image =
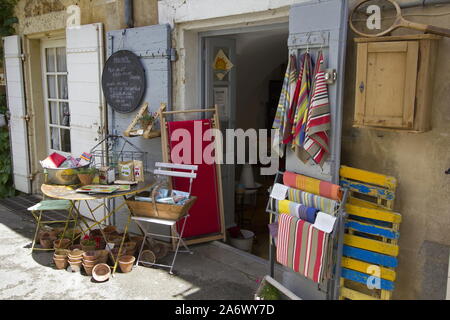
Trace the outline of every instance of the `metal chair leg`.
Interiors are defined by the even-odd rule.
[[[39,216],[37,220],[37,224],[34,236],[32,243],[31,253],[33,253],[36,242],[36,239],[38,235],[38,233],[40,229],[40,222],[42,218],[42,211],[40,211],[39,214]],[[34,217],[34,214],[33,215]]]
[[[183,242],[183,246],[190,252],[190,251],[186,246],[183,240],[182,239],[182,235],[184,234],[185,224],[186,226],[187,216],[184,220],[183,226],[181,231],[181,235],[174,229],[174,233],[178,234],[177,235],[178,243],[177,241],[177,246],[175,251],[174,256],[169,273],[169,274],[173,275],[173,270],[178,252],[180,245],[181,242]]]

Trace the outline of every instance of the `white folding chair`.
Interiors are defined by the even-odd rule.
[[[144,233],[144,239],[141,246],[136,264],[142,263],[144,265],[156,266],[168,268],[170,269],[169,273],[173,275],[173,270],[178,253],[193,253],[188,247],[184,241],[183,236],[187,220],[189,216],[189,211],[188,213],[176,220],[171,220],[156,218],[132,216],[132,220],[135,221]],[[147,262],[141,260],[142,253],[147,239],[152,240],[152,236],[155,236],[172,239],[176,241],[176,246],[172,263],[169,265],[160,264]],[[156,163],[154,173],[157,176],[161,176],[185,178],[189,178],[189,187],[188,196],[191,197],[192,184],[197,175],[198,166],[194,165],[186,165],[167,163]],[[161,234],[149,232],[150,227],[152,223],[161,225],[170,226],[172,230],[172,235]],[[177,232],[176,223],[183,221],[181,232]],[[180,251],[180,245],[181,245],[187,250]]]

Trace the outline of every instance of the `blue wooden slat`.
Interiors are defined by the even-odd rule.
[[[378,253],[361,249],[348,246],[344,245],[343,251],[343,255],[349,257],[367,262],[376,264],[388,267],[394,268],[398,266],[398,260],[394,257]]]
[[[362,217],[355,216],[353,215],[349,215],[349,219],[356,220],[365,223],[373,224],[379,226],[388,228],[392,227],[392,223],[384,221],[378,220]]]
[[[342,268],[342,271],[341,276],[346,279],[358,282],[363,284],[367,284],[367,280],[371,276],[369,275],[352,270],[344,268]],[[380,283],[380,288],[377,289],[381,289],[390,291],[394,290],[394,283],[391,281],[383,279],[379,279]]]
[[[390,239],[398,239],[399,237],[399,233],[391,230],[389,230],[375,226],[371,226],[367,225],[354,221],[350,221],[346,222],[346,227],[354,229],[354,230],[366,233],[373,235],[384,237]]]
[[[349,188],[350,190],[358,192],[364,194],[376,197],[380,197],[387,200],[394,200],[395,196],[394,192],[391,191],[387,189],[368,185],[368,184],[361,183],[357,182],[349,181],[342,179],[339,184],[343,187]]]

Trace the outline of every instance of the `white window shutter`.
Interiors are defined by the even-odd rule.
[[[29,177],[30,173],[29,152],[27,125],[25,118],[26,114],[25,93],[24,84],[22,58],[21,41],[19,36],[10,36],[4,38],[4,48],[6,77],[7,101],[10,114],[10,136],[12,148],[12,157],[14,185],[17,190],[26,193],[31,193],[31,185]]]
[[[69,106],[71,115],[71,152],[74,157],[79,157],[82,152],[87,152],[98,143],[102,132],[102,105],[101,76],[103,65],[103,49],[103,26],[99,23],[80,26],[66,29],[67,53],[68,83]]]

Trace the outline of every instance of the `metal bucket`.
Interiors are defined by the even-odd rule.
[[[89,164],[81,167],[73,169],[67,168],[58,168],[54,169],[50,168],[44,168],[45,180],[45,184],[64,185],[72,185],[81,184],[77,175],[78,170],[84,168],[89,168]]]

